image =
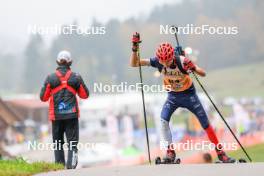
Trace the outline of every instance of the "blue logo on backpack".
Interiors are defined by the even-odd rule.
[[[64,102],[60,102],[58,106],[58,110],[61,111],[66,109],[66,104]]]

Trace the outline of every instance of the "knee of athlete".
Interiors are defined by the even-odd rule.
[[[206,124],[205,122],[202,126],[202,127],[205,131],[209,126],[210,125],[208,121]]]
[[[161,119],[161,128],[162,130],[166,130],[166,131],[170,129],[169,124],[170,123],[166,120],[162,118]]]
[[[204,130],[208,128],[210,124],[209,123],[208,119],[204,119],[206,120],[201,121],[201,125]]]
[[[203,111],[199,111],[198,113],[197,111],[197,116],[203,129],[206,129],[209,125],[209,121],[207,116],[205,112]]]

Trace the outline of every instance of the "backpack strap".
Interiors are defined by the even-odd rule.
[[[51,94],[53,94],[51,95],[55,94],[65,88],[75,95],[76,95],[76,90],[72,87],[69,85],[68,86],[68,81],[72,73],[71,70],[68,70],[64,76],[62,74],[60,71],[56,70],[55,74],[57,74],[55,75],[59,78],[60,82],[60,85],[52,90]]]
[[[62,85],[64,89],[65,88],[67,87],[67,83],[70,77],[72,72],[70,71],[72,70],[68,70],[64,76],[63,76],[61,72],[57,70],[56,73],[56,74],[60,80],[61,83],[61,87]]]
[[[188,74],[184,69],[182,66],[181,59],[180,61],[180,57],[181,56],[177,55],[175,57],[176,64],[181,72],[184,74]]]

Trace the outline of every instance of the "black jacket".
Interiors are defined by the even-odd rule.
[[[78,101],[76,95],[77,93],[80,98],[84,99],[88,98],[89,94],[88,88],[86,86],[81,76],[75,72],[71,72],[70,74],[69,72],[69,77],[67,83],[67,88],[62,88],[62,84],[58,74],[54,73],[51,74],[47,77],[43,86],[40,93],[40,99],[45,102],[49,100],[49,119],[52,120],[59,120],[66,119],[75,118],[79,117],[79,110]],[[68,71],[71,71],[69,66],[59,66],[55,71],[62,75],[60,76],[65,76]],[[56,89],[60,89],[58,90],[56,92]]]

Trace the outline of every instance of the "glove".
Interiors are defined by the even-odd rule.
[[[175,49],[175,53],[176,55],[180,55],[185,56],[185,52],[183,50],[181,46],[177,46]]]
[[[190,59],[186,58],[185,57],[183,64],[184,67],[183,67],[186,72],[193,71],[197,70],[196,69],[196,66],[195,65]]]
[[[141,35],[137,32],[135,32],[135,34],[134,32],[131,40],[132,44],[132,50],[133,52],[137,52],[139,47],[139,43],[141,43],[140,36]]]

